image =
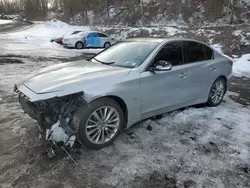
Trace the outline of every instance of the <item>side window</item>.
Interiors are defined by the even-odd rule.
[[[155,61],[156,60],[163,60],[169,62],[174,66],[176,66],[182,64],[183,60],[182,47],[182,43],[180,42],[172,42],[167,44],[166,44],[160,51],[156,57]]]
[[[88,38],[94,37],[93,33],[89,33],[87,37]]]
[[[204,49],[206,56],[206,60],[209,60],[214,59],[214,54],[213,50],[209,47],[205,45],[204,44]]]
[[[98,33],[98,36],[101,37],[108,37],[108,36],[102,33]]]
[[[94,38],[98,37],[98,33],[89,33],[88,36],[88,38]]]
[[[200,43],[187,41],[184,41],[183,43],[184,51],[185,63],[190,63],[202,61],[206,60],[206,56],[204,52],[204,47],[203,47],[204,45]]]

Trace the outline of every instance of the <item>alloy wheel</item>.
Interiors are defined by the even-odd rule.
[[[80,42],[79,41],[76,45],[77,49],[82,49],[83,48],[83,44]]]
[[[104,48],[107,48],[111,46],[110,43],[105,43]]]
[[[216,104],[220,103],[224,95],[225,89],[225,88],[224,84],[222,80],[217,80],[214,84],[212,88],[210,96],[211,100],[214,104]]]
[[[119,114],[116,110],[115,108],[108,106],[104,106],[94,111],[89,117],[86,124],[86,129],[85,129],[88,140],[95,144],[103,144],[107,142],[112,139],[118,130],[120,123],[120,119]]]

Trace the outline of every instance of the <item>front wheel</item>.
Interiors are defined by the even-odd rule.
[[[211,107],[217,106],[221,103],[226,92],[226,83],[225,79],[224,79],[220,77],[221,78],[216,79],[216,80],[213,84],[210,90],[208,101],[209,102],[207,102],[209,106],[213,106]]]
[[[115,101],[111,99],[107,98],[102,98],[97,100],[96,100],[84,107],[79,109],[79,110],[75,115],[74,119],[76,119],[75,123],[77,124],[76,127],[78,127],[78,135],[80,140],[87,148],[94,149],[100,149],[110,145],[116,138],[123,129],[124,125],[124,113],[122,109],[119,104]]]

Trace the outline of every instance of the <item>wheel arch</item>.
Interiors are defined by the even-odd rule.
[[[216,79],[216,80],[220,78],[222,78],[225,82],[225,87],[226,85],[225,93],[227,91],[228,85],[228,80],[226,76],[225,75],[221,75],[217,78]]]
[[[113,95],[108,95],[104,97],[109,98],[117,102],[121,107],[124,113],[125,124],[124,125],[123,129],[126,129],[128,120],[128,110],[127,105],[124,100],[120,97]]]
[[[103,45],[104,46],[106,45],[104,44],[109,44],[110,47],[112,45],[110,41],[105,41]]]
[[[126,129],[128,121],[128,110],[127,105],[124,100],[120,97],[115,95],[102,95],[102,96],[95,98],[92,100],[88,102],[94,102],[92,101],[98,100],[104,98],[109,98],[115,101],[119,104],[122,109],[124,113],[125,124],[124,125],[123,129]]]
[[[209,88],[208,93],[207,100],[209,97],[209,95],[211,88],[216,80],[220,78],[222,78],[224,80],[226,84],[225,83],[226,87],[225,92],[227,91],[228,85],[228,80],[226,76],[225,75],[221,75],[217,77],[213,80],[212,81],[212,82]]]

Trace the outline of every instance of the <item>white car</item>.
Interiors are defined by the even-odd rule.
[[[64,46],[79,49],[94,47],[95,48],[107,48],[114,44],[117,41],[113,38],[112,38],[105,34],[97,31],[86,31],[73,35],[64,37],[62,42]]]
[[[72,32],[68,32],[63,35],[64,36],[59,37],[55,37],[51,38],[50,42],[55,42],[59,44],[64,44],[62,42],[63,38],[69,36],[77,34],[83,31],[70,31]]]

